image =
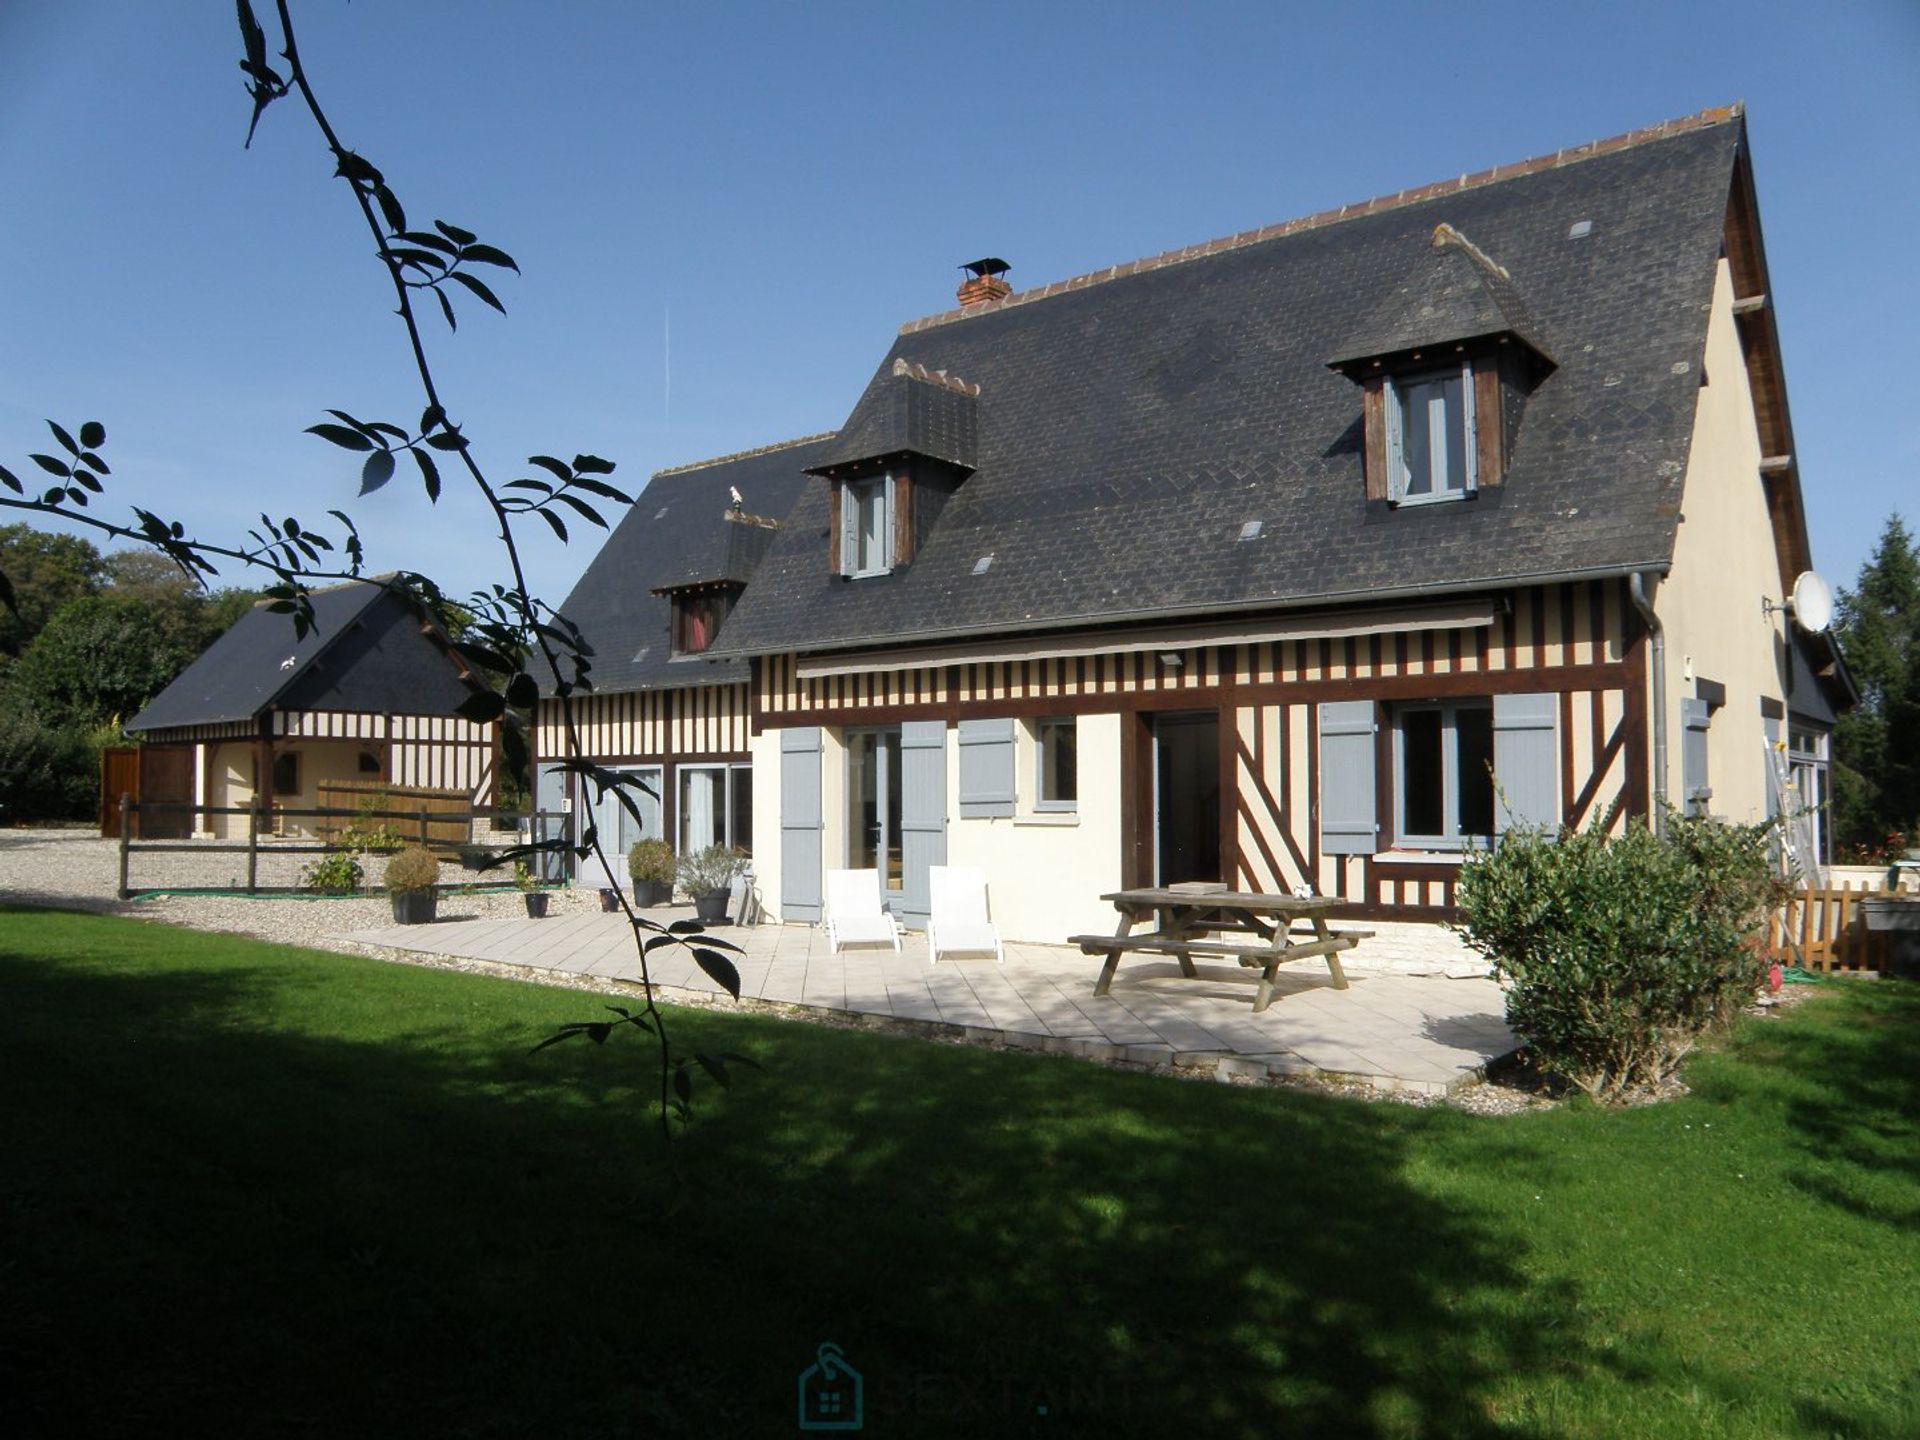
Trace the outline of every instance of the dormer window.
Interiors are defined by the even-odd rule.
[[[672,596],[672,648],[675,655],[698,654],[708,649],[737,598],[738,589],[730,587],[679,592]]]
[[[1474,369],[1466,362],[1387,379],[1385,386],[1387,499],[1398,505],[1468,498],[1478,488]]]
[[[888,574],[894,566],[895,482],[891,473],[865,479],[843,481],[840,509],[840,573],[847,578],[860,578]]]

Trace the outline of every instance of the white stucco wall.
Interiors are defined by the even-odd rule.
[[[1743,823],[1765,818],[1766,766],[1760,699],[1783,697],[1777,649],[1788,621],[1782,613],[1765,614],[1762,602],[1783,600],[1774,540],[1759,470],[1762,456],[1747,373],[1732,311],[1733,290],[1728,262],[1718,264],[1706,349],[1706,385],[1700,389],[1672,570],[1656,591],[1653,603],[1667,634],[1667,794],[1678,804],[1682,785],[1681,700],[1695,695],[1695,676],[1724,684],[1727,704],[1714,714],[1708,734],[1708,777],[1713,793],[1710,813]]]
[[[1121,888],[1122,833],[1120,807],[1121,717],[1116,714],[1082,715],[1077,724],[1078,809],[1070,815],[1032,813],[1034,778],[1032,750],[1022,725],[1017,764],[1018,812],[1011,818],[958,819],[959,756],[949,732],[947,863],[981,867],[987,874],[991,913],[1006,940],[1059,943],[1075,933],[1111,933],[1115,924],[1115,909],[1098,897]]]
[[[1078,810],[1070,814],[1034,813],[1032,751],[1023,739],[1018,760],[1019,812],[1010,818],[959,819],[959,748],[954,730],[947,734],[947,864],[979,866],[987,873],[991,912],[1005,939],[1058,943],[1074,932],[1112,930],[1114,910],[1098,897],[1120,887],[1121,844],[1120,789],[1121,719],[1112,713],[1078,719]],[[770,729],[752,738],[749,748],[755,775],[755,872],[763,903],[771,917],[778,917],[780,900],[780,734]],[[845,748],[839,730],[825,730],[822,758],[823,854],[826,869],[846,865]]]

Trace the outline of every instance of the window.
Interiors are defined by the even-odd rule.
[[[364,749],[359,752],[357,760],[357,769],[359,774],[379,776],[384,772],[382,762],[378,751]]]
[[[1035,809],[1039,811],[1071,811],[1077,808],[1077,726],[1074,718],[1040,719],[1035,726]]]
[[[1487,702],[1437,702],[1397,706],[1394,713],[1395,788],[1395,831],[1398,844],[1421,849],[1458,849],[1468,840],[1492,837],[1495,827],[1495,794],[1491,768],[1494,757],[1493,709]]]
[[[864,480],[843,482],[841,499],[840,573],[849,579],[887,574],[893,566],[894,484],[891,474]]]
[[[682,765],[678,771],[678,847],[681,854],[693,852],[718,844],[741,850],[751,850],[751,767],[743,765]]]
[[[1793,814],[1804,816],[1804,827],[1816,862],[1826,864],[1831,854],[1829,803],[1829,735],[1825,732],[1793,726],[1789,730],[1788,767],[1794,790],[1790,798],[1790,808]]]
[[[733,606],[735,593],[724,590],[709,590],[695,593],[675,594],[672,602],[673,624],[672,642],[674,654],[696,654],[705,651],[711,644],[718,630]]]
[[[272,794],[277,797],[297,797],[301,792],[299,756],[297,752],[283,752],[274,756],[272,768]]]
[[[885,890],[899,891],[903,889],[901,750],[901,734],[897,726],[881,730],[852,731],[846,735],[847,793],[847,865],[853,869],[879,869]]]
[[[1397,505],[1463,498],[1475,492],[1477,452],[1472,365],[1465,364],[1389,380],[1386,387],[1388,498]]]

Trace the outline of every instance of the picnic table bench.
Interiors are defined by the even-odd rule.
[[[1120,923],[1114,935],[1075,935],[1068,940],[1087,954],[1106,956],[1094,995],[1107,996],[1121,957],[1134,954],[1174,955],[1185,977],[1197,976],[1192,956],[1234,958],[1241,966],[1262,971],[1252,1007],[1258,1014],[1272,1002],[1274,979],[1282,963],[1316,957],[1325,958],[1336,989],[1349,988],[1338,955],[1374,933],[1368,929],[1329,926],[1327,912],[1348,903],[1335,898],[1155,887],[1110,893],[1102,897],[1120,910]],[[1245,935],[1246,939],[1211,939],[1210,935]],[[1153,929],[1136,934],[1135,927],[1150,922]]]

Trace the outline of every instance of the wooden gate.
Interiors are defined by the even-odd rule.
[[[1809,889],[1796,892],[1783,910],[1774,917],[1772,937],[1775,951],[1784,960],[1802,962],[1807,969],[1823,973],[1839,971],[1887,971],[1889,960],[1889,935],[1867,929],[1859,901],[1881,892],[1865,889]]]
[[[119,798],[126,793],[138,804],[177,804],[191,808],[194,802],[194,746],[188,745],[109,746],[101,751],[101,835],[106,838],[119,838]],[[132,828],[141,839],[189,838],[193,828],[192,809],[147,811],[135,817]]]

